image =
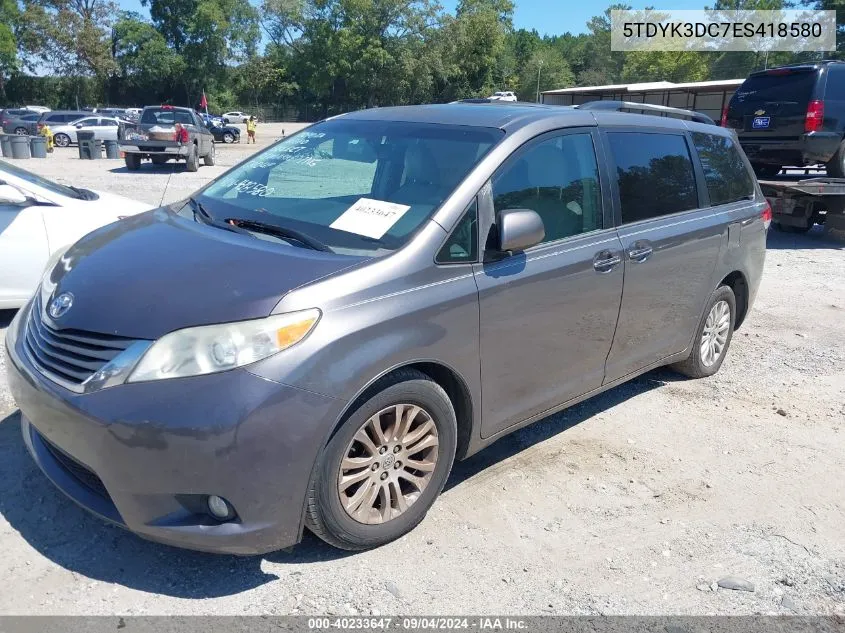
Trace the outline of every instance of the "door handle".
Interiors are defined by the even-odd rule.
[[[653,252],[653,248],[646,243],[636,242],[627,253],[629,259],[635,262],[641,263],[647,260]]]
[[[601,273],[605,273],[610,272],[613,268],[622,263],[621,257],[617,254],[608,250],[603,250],[595,255],[593,265],[595,270]]]

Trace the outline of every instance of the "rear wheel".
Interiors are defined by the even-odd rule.
[[[69,146],[71,141],[68,135],[63,133],[59,133],[54,136],[54,145],[61,147],[65,147]]]
[[[141,160],[140,155],[132,153],[125,153],[125,163],[128,170],[132,171],[136,171],[140,169],[141,164]]]
[[[191,144],[189,151],[186,161],[186,170],[189,172],[194,172],[198,171],[199,163],[199,159],[196,146]]]
[[[17,127],[14,131],[16,135],[28,135],[28,131],[27,128],[21,127]]]
[[[845,178],[845,141],[840,143],[840,144],[836,152],[830,160],[826,164],[826,171],[829,176],[839,178]]]
[[[420,522],[443,488],[453,464],[457,440],[457,424],[453,406],[444,390],[426,375],[414,370],[402,370],[384,379],[374,389],[373,395],[354,412],[338,430],[318,458],[309,488],[306,523],[312,532],[330,544],[346,550],[361,550],[379,546],[401,537]]]
[[[712,295],[706,306],[688,358],[672,366],[678,371],[692,378],[710,377],[718,371],[728,350],[732,337],[736,316],[736,300],[733,290],[727,286],[720,286]]]
[[[204,157],[203,161],[205,166],[215,166],[215,156],[216,158],[215,152],[216,152],[214,144],[212,143],[208,154]]]

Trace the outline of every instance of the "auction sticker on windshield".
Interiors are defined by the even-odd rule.
[[[377,239],[381,238],[410,208],[410,206],[367,198],[360,198],[330,225],[331,228]]]

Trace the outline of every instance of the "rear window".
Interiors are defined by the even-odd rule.
[[[696,186],[693,167],[685,137],[675,134],[626,132],[612,132],[608,136],[617,174],[623,224],[662,216],[693,209],[698,206]]]
[[[171,125],[178,122],[184,125],[193,125],[193,119],[190,113],[186,111],[169,109],[155,108],[148,108],[143,111],[141,119],[141,124],[148,124]]]
[[[764,105],[777,105],[781,107],[781,112],[785,114],[785,110],[793,109],[802,113],[806,110],[807,103],[810,101],[817,75],[815,71],[803,71],[784,74],[766,74],[749,77],[736,92],[731,101],[731,110],[743,112]]]
[[[701,161],[705,177],[705,181],[712,205],[719,205],[751,198],[754,194],[754,185],[747,168],[733,141],[727,137],[697,132],[692,132],[692,138]]]

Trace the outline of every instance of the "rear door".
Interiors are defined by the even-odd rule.
[[[737,130],[743,139],[763,138],[770,140],[797,138],[804,134],[805,119],[809,102],[817,97],[817,86],[821,71],[813,67],[796,67],[775,69],[751,75],[740,87],[732,98],[728,109],[728,126]]]
[[[722,240],[727,231],[724,218],[707,207],[707,199],[701,176],[697,177],[688,136],[684,130],[651,130],[644,128],[610,128],[602,133],[616,178],[613,183],[617,210],[618,233],[625,253],[625,274],[624,289],[616,332],[607,362],[605,382],[611,382],[635,372],[661,364],[661,360],[686,349],[698,323],[706,300],[712,292],[712,279]]]
[[[613,227],[607,179],[596,130],[583,128],[550,133],[537,138],[522,147],[503,164],[480,196],[482,211],[487,200],[496,212],[513,208],[532,209],[540,215],[546,229],[544,242],[521,252],[475,265],[475,277],[479,292],[482,393],[482,436],[488,437],[601,386],[607,354],[611,346],[622,293],[623,271],[620,242]]]

